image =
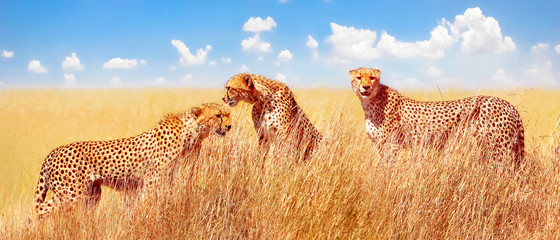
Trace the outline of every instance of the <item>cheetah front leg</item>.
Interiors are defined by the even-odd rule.
[[[97,181],[93,181],[90,183],[86,185],[88,185],[87,190],[87,196],[85,200],[86,206],[89,209],[95,209],[100,201],[101,197],[101,181],[99,180]]]

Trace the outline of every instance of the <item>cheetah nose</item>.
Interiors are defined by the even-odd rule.
[[[371,88],[371,85],[366,85],[362,86],[365,90],[367,90]]]
[[[231,129],[231,125],[226,125],[225,128],[226,126],[227,130],[230,130]]]

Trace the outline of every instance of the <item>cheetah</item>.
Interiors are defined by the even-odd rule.
[[[403,146],[411,142],[406,140],[418,140],[427,136],[433,140],[444,142],[448,140],[449,134],[453,132],[462,132],[468,130],[474,134],[477,141],[481,146],[487,146],[492,158],[498,160],[507,158],[513,160],[517,167],[524,157],[524,132],[522,120],[517,110],[507,101],[491,96],[476,96],[450,101],[431,101],[427,102],[417,101],[406,97],[395,90],[380,83],[381,69],[359,68],[349,72],[353,89],[360,100],[364,111],[366,132],[371,140],[376,141],[387,142],[390,135],[392,144]]]
[[[240,73],[230,78],[225,85],[225,92],[222,98],[225,103],[234,108],[241,101],[251,104],[253,104],[252,113],[252,118],[256,132],[258,137],[259,145],[267,145],[275,138],[285,138],[278,141],[283,143],[287,136],[296,141],[304,153],[304,160],[308,158],[323,138],[321,134],[310,121],[296,101],[292,92],[284,83],[269,79],[263,76],[249,73]]]
[[[206,103],[179,114],[170,114],[166,116],[152,129],[134,137],[107,141],[86,141],[73,143],[54,149],[47,157],[42,166],[35,192],[34,202],[37,215],[41,218],[47,213],[64,206],[69,206],[79,201],[83,201],[88,207],[95,207],[101,198],[101,184],[123,192],[141,189],[143,194],[153,192],[163,183],[170,183],[178,163],[188,155],[199,150],[203,140],[213,132],[217,135],[224,136],[231,128],[230,114],[223,106],[215,103]],[[53,191],[53,197],[45,203],[48,190]]]

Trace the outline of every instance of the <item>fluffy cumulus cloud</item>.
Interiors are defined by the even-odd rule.
[[[439,59],[444,57],[446,51],[456,43],[460,41],[461,53],[471,55],[485,53],[501,53],[515,50],[516,48],[512,38],[508,36],[503,37],[498,21],[492,17],[487,17],[483,15],[481,9],[477,7],[467,9],[464,14],[455,16],[455,22],[451,22],[444,19],[430,33],[430,39],[412,42],[403,42],[386,32],[383,32],[378,43],[376,43],[377,37],[377,31],[368,29],[357,29],[353,27],[342,26],[335,23],[331,23],[332,34],[327,37],[327,42],[331,44],[336,60],[344,61],[365,60],[379,57],[385,54],[391,55],[400,58],[418,58]],[[313,42],[309,42],[308,48],[313,46]]]
[[[1,57],[8,58],[12,58],[14,56],[14,52],[13,51],[9,51],[3,50],[1,55],[3,56]]]
[[[249,70],[248,66],[244,64],[240,67],[240,72],[248,72]]]
[[[531,51],[533,53],[537,53],[539,52],[548,50],[549,46],[549,44],[547,43],[539,43],[537,44],[532,46]]]
[[[227,64],[231,63],[232,59],[229,57],[223,57],[222,56],[221,61]]]
[[[182,41],[172,39],[171,43],[177,50],[181,56],[180,61],[181,65],[186,66],[200,65],[205,63],[208,52],[212,50],[212,47],[208,44],[205,49],[198,49],[195,56],[192,54],[189,49]]]
[[[165,79],[162,77],[160,77],[156,79],[155,84],[160,85],[165,84]]]
[[[380,57],[381,53],[374,46],[376,39],[376,31],[373,31],[365,29],[358,29],[351,27],[342,26],[335,23],[330,23],[332,34],[327,37],[327,42],[332,45],[336,60],[340,61],[365,60]]]
[[[556,45],[554,49],[555,49],[556,53],[560,54],[560,44],[559,44],[557,45]]]
[[[160,77],[155,80],[151,81],[146,81],[145,83],[148,85],[156,86],[160,86],[164,85],[166,81],[165,78],[161,77]]]
[[[317,49],[318,47],[318,42],[310,35],[308,35],[308,41],[306,42],[306,46],[310,48],[311,49]]]
[[[513,77],[507,76],[504,69],[503,68],[499,68],[492,77],[492,82],[493,83],[489,84],[495,87],[515,87],[518,85]]]
[[[84,65],[80,63],[80,59],[77,57],[75,53],[72,53],[71,56],[67,56],[62,62],[62,68],[64,69],[71,70],[75,70],[77,71],[82,70],[86,67]]]
[[[426,69],[426,74],[429,76],[433,77],[437,77],[441,76],[442,72],[441,70],[436,67],[432,66],[428,66]]]
[[[313,56],[313,60],[316,61],[319,59],[318,46],[318,42],[310,35],[308,35],[308,41],[306,42],[306,46],[312,50]]]
[[[282,50],[278,55],[278,60],[281,62],[287,62],[291,61],[291,60],[293,57],[290,51],[288,50]]]
[[[46,67],[42,66],[40,61],[36,60],[33,60],[29,62],[28,67],[28,71],[38,73],[48,73],[48,71]]]
[[[65,85],[69,87],[74,86],[77,84],[76,79],[74,75],[75,74],[70,74],[64,73],[64,77]]]
[[[381,38],[378,44],[378,49],[383,52],[393,55],[400,58],[405,58],[422,57],[432,59],[436,59],[444,57],[444,53],[454,42],[454,38],[445,27],[439,25],[430,32],[431,36],[429,40],[410,42],[403,42],[397,40],[386,32],[382,33]]]
[[[122,81],[120,77],[116,76],[114,77],[112,77],[111,81],[111,85],[117,87],[122,85]]]
[[[194,74],[190,73],[185,75],[180,79],[184,82],[188,82],[192,81],[193,77],[193,75]]]
[[[261,39],[259,34],[256,34],[256,35],[247,39],[243,39],[241,43],[242,49],[245,51],[266,52],[271,52],[271,44],[262,40]]]
[[[553,69],[551,61],[548,60],[542,64],[533,64],[530,68],[526,70],[527,78],[529,84],[538,86],[543,87],[556,87],[560,86],[560,72]]]
[[[453,24],[449,26],[452,31],[461,38],[461,51],[466,54],[472,54],[492,52],[499,53],[516,50],[516,47],[511,37],[507,36],[503,37],[498,21],[492,17],[487,17],[482,14],[482,10],[477,7],[467,9],[463,15],[457,15]]]
[[[273,18],[269,16],[267,18],[263,20],[263,19],[259,17],[253,18],[255,17],[250,17],[250,18],[244,25],[242,29],[244,31],[257,33],[257,34],[263,31],[268,31],[272,30],[272,28],[277,26],[277,25]]]
[[[275,78],[277,80],[281,82],[285,82],[287,81],[287,77],[283,74],[279,72],[278,72]]]
[[[271,31],[277,25],[272,17],[268,16],[265,20],[259,17],[251,17],[244,25],[242,29],[243,31],[256,33],[255,35],[246,39],[243,39],[241,43],[242,48],[244,51],[267,52],[271,52],[271,44],[261,39],[260,34],[263,31]]]
[[[108,69],[131,69],[135,68],[138,64],[139,61],[135,59],[122,59],[118,57],[117,58],[113,58],[109,60],[110,61],[104,63],[103,68]],[[140,60],[141,64],[145,64],[145,60],[142,59]]]

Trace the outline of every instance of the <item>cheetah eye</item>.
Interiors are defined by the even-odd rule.
[[[222,114],[216,114],[215,116],[219,118],[223,117],[220,115]]]
[[[355,77],[359,80],[361,80],[361,76],[359,76]]]
[[[374,76],[370,76],[369,78],[370,80],[374,80],[376,78]]]

